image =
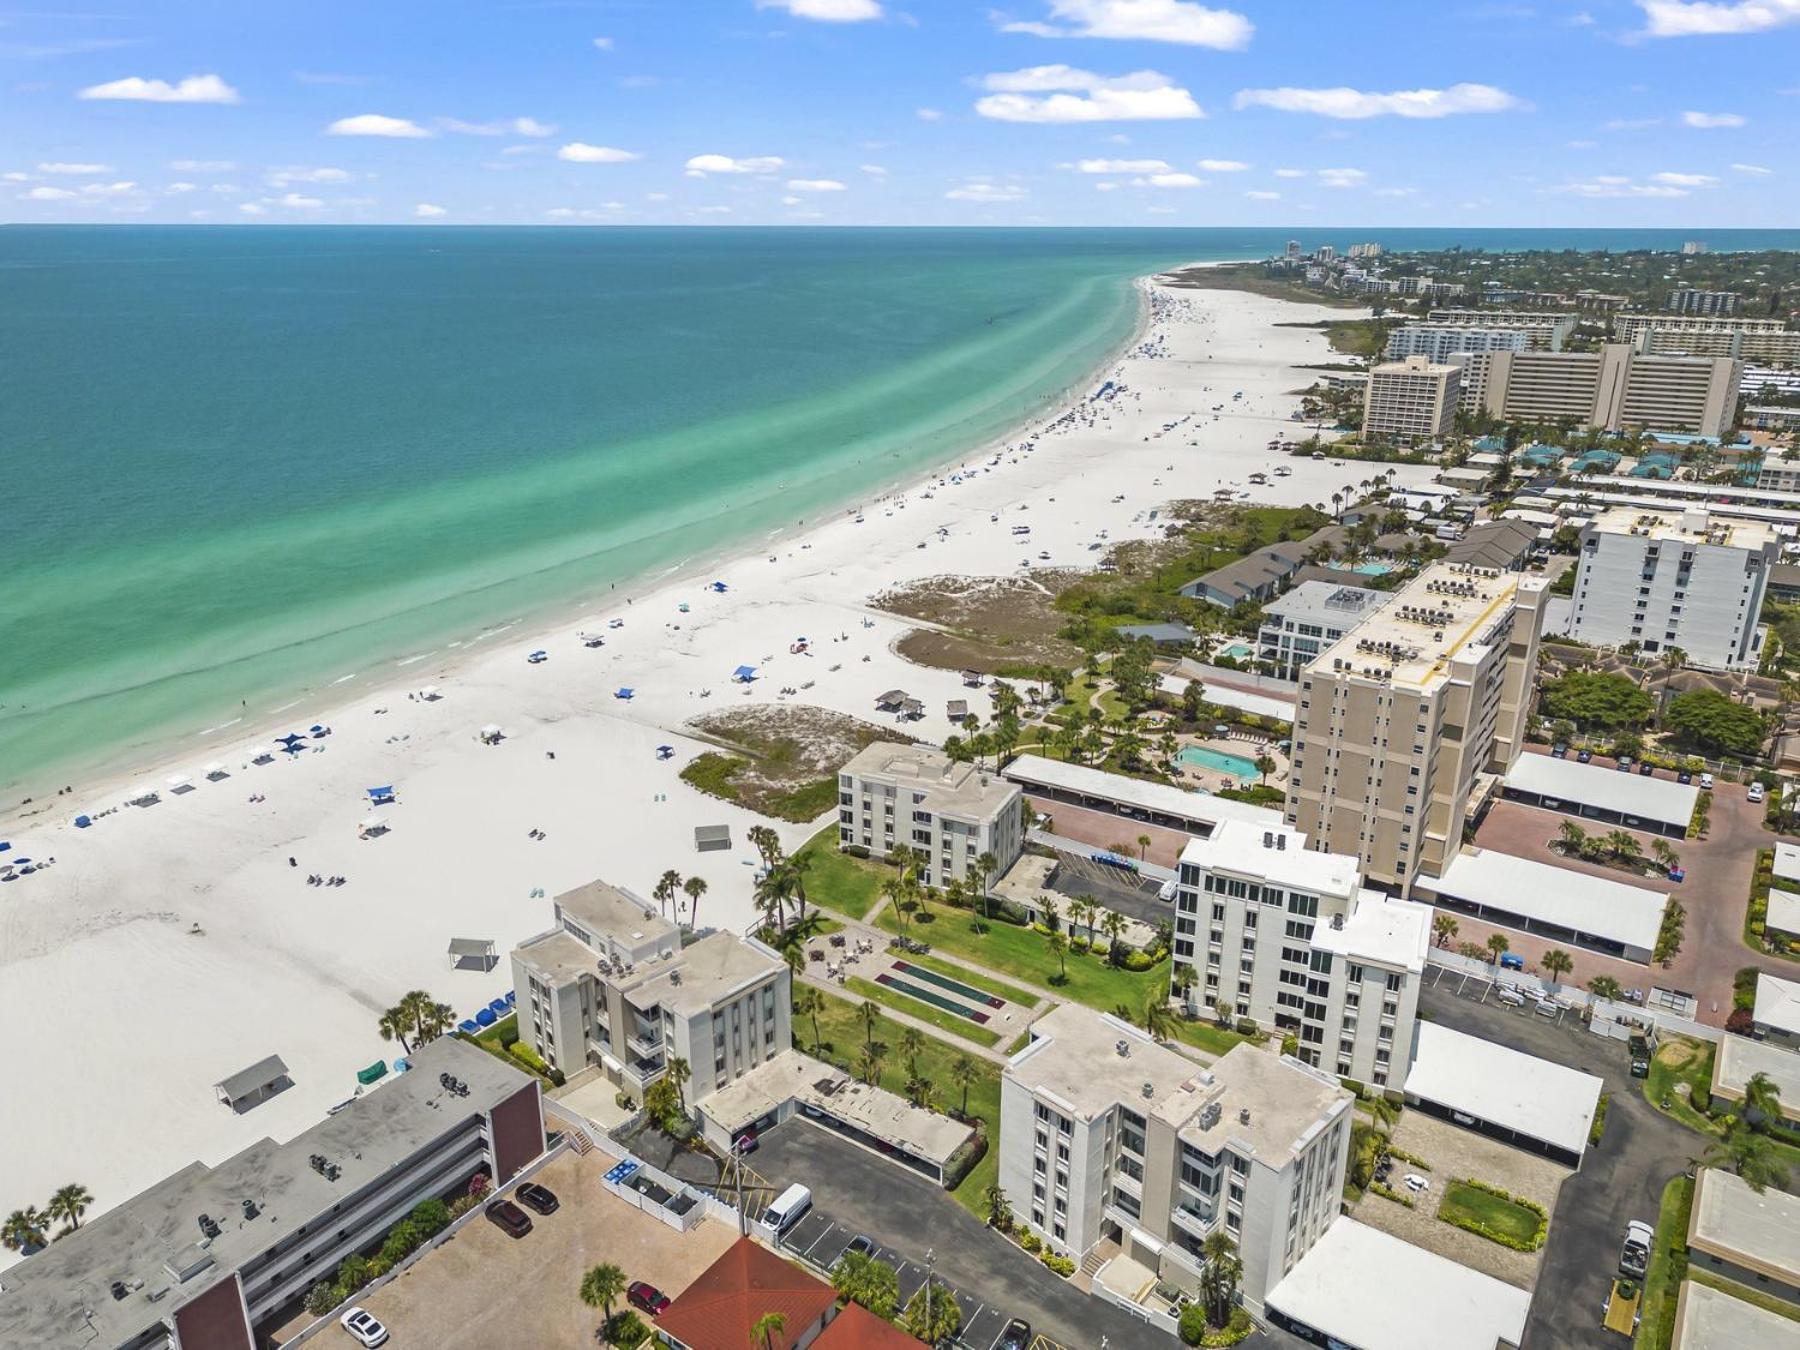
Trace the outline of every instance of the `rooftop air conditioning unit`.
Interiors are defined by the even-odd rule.
[[[1122,1057],[1128,1057],[1130,1052],[1129,1041],[1124,1038],[1119,1038],[1115,1043],[1115,1050],[1118,1055]]]
[[[1144,1099],[1148,1100],[1153,1098],[1155,1094],[1155,1088],[1153,1082],[1146,1080],[1141,1084],[1141,1094]]]
[[[1241,1124],[1249,1124],[1251,1117],[1251,1110],[1247,1106],[1239,1108],[1238,1117]]]

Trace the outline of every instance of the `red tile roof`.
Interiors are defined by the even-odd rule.
[[[817,1340],[812,1343],[812,1350],[922,1350],[922,1343],[858,1304],[852,1303],[845,1306]]]
[[[836,1301],[832,1287],[743,1236],[686,1289],[655,1322],[659,1328],[692,1350],[763,1350],[751,1341],[750,1327],[763,1315],[775,1311],[786,1317],[784,1333],[776,1339],[773,1350],[790,1350]]]

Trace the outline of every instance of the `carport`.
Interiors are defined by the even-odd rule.
[[[1651,889],[1478,847],[1461,852],[1439,878],[1419,877],[1415,882],[1415,898],[1431,898],[1438,906],[1494,924],[1643,964],[1651,961],[1669,897]]]
[[[1582,818],[1676,838],[1685,838],[1698,798],[1698,786],[1541,754],[1521,754],[1505,777],[1502,791],[1510,799]]]
[[[1579,1167],[1604,1083],[1596,1076],[1434,1023],[1421,1020],[1416,1027],[1414,1058],[1403,1089],[1408,1105],[1472,1130],[1573,1167]]]

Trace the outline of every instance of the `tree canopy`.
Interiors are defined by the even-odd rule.
[[[1544,706],[1550,717],[1569,720],[1583,727],[1619,730],[1645,725],[1654,711],[1654,702],[1632,680],[1621,674],[1584,671],[1572,671],[1544,685]]]
[[[1766,732],[1765,717],[1751,707],[1733,700],[1724,694],[1712,689],[1695,689],[1680,694],[1671,700],[1664,719],[1665,726],[1684,742],[1700,749],[1753,757],[1759,751]]]

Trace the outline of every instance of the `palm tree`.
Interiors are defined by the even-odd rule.
[[[1173,1031],[1177,1020],[1165,997],[1152,993],[1148,998],[1144,1011],[1142,1022],[1145,1030],[1157,1042],[1168,1040]]]
[[[1059,961],[1060,974],[1059,983],[1067,983],[1066,957],[1068,943],[1066,937],[1062,932],[1053,930],[1046,936],[1046,941],[1050,950]]]
[[[1254,763],[1259,775],[1259,783],[1266,780],[1268,776],[1277,766],[1276,761],[1265,751],[1257,755]]]
[[[765,869],[774,867],[782,857],[782,849],[777,832],[767,825],[758,824],[750,827],[746,833],[746,837],[756,850]]]
[[[1490,962],[1498,965],[1499,959],[1509,951],[1509,941],[1503,933],[1496,932],[1488,937],[1486,947],[1490,955]]]
[[[413,1024],[404,1007],[397,1005],[384,1012],[378,1024],[378,1030],[384,1042],[398,1040],[402,1047],[404,1054],[411,1055],[407,1032]]]
[[[1573,963],[1571,956],[1563,949],[1552,949],[1545,953],[1540,962],[1541,966],[1550,975],[1552,984],[1560,983],[1561,977],[1572,971]]]
[[[668,913],[668,906],[682,883],[681,875],[672,868],[664,872],[653,889],[652,895],[660,904],[663,916],[666,920]]]
[[[680,889],[688,896],[691,903],[689,918],[690,931],[697,929],[697,917],[699,901],[709,888],[703,878],[696,876],[687,878]]]
[[[995,873],[998,869],[998,860],[991,851],[983,851],[975,861],[975,874],[980,886],[979,897],[981,913],[984,919],[992,918],[989,909],[989,900],[992,881]]]
[[[1221,1230],[1215,1230],[1204,1240],[1202,1248],[1206,1261],[1201,1283],[1202,1300],[1207,1307],[1209,1321],[1216,1327],[1224,1327],[1229,1322],[1231,1310],[1243,1272],[1243,1263],[1231,1238]]]
[[[1761,1133],[1766,1133],[1783,1119],[1778,1086],[1763,1072],[1757,1072],[1746,1082],[1741,1114],[1746,1124]]]
[[[879,1007],[871,1001],[865,1000],[859,1007],[859,1015],[864,1026],[866,1045],[873,1045],[873,1033],[880,1021],[881,1015]]]
[[[46,1207],[46,1214],[52,1218],[62,1220],[67,1224],[67,1231],[73,1231],[79,1228],[81,1219],[93,1201],[93,1197],[86,1187],[77,1182],[60,1187],[51,1197]]]
[[[786,1317],[783,1313],[771,1311],[763,1314],[754,1321],[750,1329],[752,1344],[763,1350],[775,1350],[778,1336],[785,1340]]]
[[[824,1001],[822,994],[810,986],[803,986],[794,988],[791,1001],[791,1012],[795,1015],[810,1018],[813,1031],[813,1047],[816,1054],[822,1040],[818,1020],[818,1013],[823,1009]]]
[[[11,1250],[24,1252],[42,1247],[47,1243],[47,1225],[43,1215],[34,1207],[29,1205],[12,1212],[0,1226],[0,1244]]]
[[[908,911],[905,904],[909,901],[909,888],[905,877],[898,873],[883,878],[879,891],[895,912],[903,934],[906,930],[907,917]]]
[[[1043,916],[1045,927],[1057,932],[1061,915],[1059,905],[1053,896],[1045,894],[1038,897],[1038,906]]]
[[[917,1057],[924,1048],[924,1038],[918,1030],[909,1026],[903,1029],[899,1038],[899,1050],[907,1059],[909,1074],[917,1076]]]
[[[612,1318],[612,1305],[625,1291],[627,1283],[624,1273],[616,1264],[607,1263],[592,1267],[583,1276],[579,1290],[579,1295],[583,1303],[592,1308],[602,1308],[605,1322],[610,1323]]]
[[[1118,911],[1109,909],[1101,923],[1101,929],[1107,933],[1109,939],[1108,958],[1109,963],[1116,966],[1121,962],[1124,952],[1124,945],[1122,939],[1126,926],[1126,919]]]
[[[1623,861],[1631,861],[1641,856],[1641,846],[1635,836],[1621,828],[1608,832],[1605,838],[1605,844],[1614,856]]]
[[[1753,1129],[1741,1119],[1731,1124],[1722,1138],[1706,1151],[1701,1160],[1708,1165],[1727,1167],[1759,1193],[1771,1185],[1783,1190],[1787,1186],[1789,1175],[1771,1139]]]
[[[1595,976],[1588,981],[1587,988],[1595,997],[1608,1000],[1615,1000],[1620,997],[1622,990],[1620,983],[1615,977],[1603,974]]]
[[[865,1082],[874,1086],[879,1080],[886,1055],[886,1047],[878,1043],[868,1043],[860,1052],[858,1060],[858,1072]]]
[[[1680,856],[1667,840],[1659,837],[1651,841],[1650,850],[1657,863],[1666,871],[1671,872],[1680,867]]]
[[[1579,856],[1583,851],[1587,842],[1586,832],[1581,826],[1572,820],[1565,820],[1559,825],[1558,835],[1567,856]]]
[[[988,1216],[987,1221],[990,1226],[1005,1231],[1012,1227],[1012,1215],[1009,1201],[1003,1188],[996,1183],[991,1183],[983,1190],[983,1202]]]
[[[964,1056],[959,1056],[950,1064],[949,1075],[953,1083],[957,1084],[962,1091],[960,1115],[966,1117],[968,1113],[967,1101],[969,1088],[981,1079],[981,1070],[974,1060]]]
[[[666,1077],[673,1087],[679,1107],[685,1114],[686,1108],[683,1090],[691,1078],[691,1069],[687,1060],[679,1056],[669,1058],[666,1069]]]
[[[1440,913],[1433,918],[1433,931],[1440,949],[1448,947],[1449,943],[1456,935],[1459,930],[1459,923],[1453,916]]]
[[[415,1044],[424,1044],[436,1039],[456,1024],[455,1013],[449,1005],[435,1001],[427,994],[420,992],[415,995],[409,995],[408,999],[416,999],[412,1006],[414,1024]]]

